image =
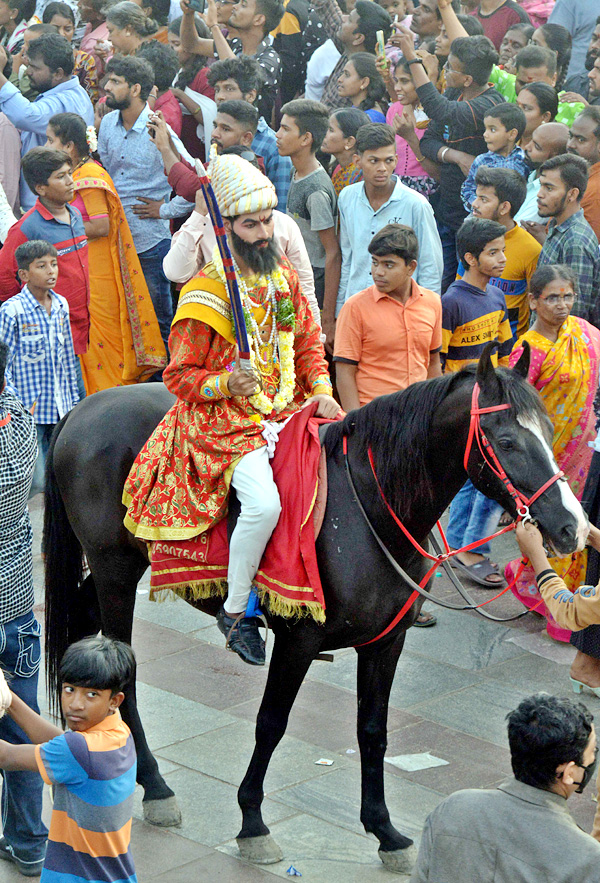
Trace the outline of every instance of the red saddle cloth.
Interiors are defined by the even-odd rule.
[[[286,617],[310,615],[318,622],[325,622],[325,603],[317,565],[315,545],[315,510],[320,499],[319,491],[325,489],[319,478],[320,442],[318,434],[319,426],[333,421],[313,417],[317,404],[298,411],[281,431],[271,463],[282,504],[281,515],[263,556],[255,581],[261,603],[267,601],[270,613]],[[156,600],[165,589],[187,599],[197,599],[217,595],[226,596],[228,556],[227,517],[189,541],[168,540],[151,542],[151,598]]]

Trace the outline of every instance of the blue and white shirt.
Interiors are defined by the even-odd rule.
[[[76,360],[69,320],[69,309],[66,299],[54,292],[50,292],[52,300],[50,315],[31,293],[25,285],[23,290],[0,306],[0,339],[6,343],[10,350],[6,372],[7,388],[13,390],[28,410],[35,403],[34,421],[38,424],[56,424],[79,400],[77,387]]]

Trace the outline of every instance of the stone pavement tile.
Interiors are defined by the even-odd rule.
[[[359,834],[365,834],[360,818],[361,775],[358,765],[353,764],[345,769],[333,769],[329,774],[281,791],[271,795],[271,799]],[[393,824],[402,833],[412,838],[419,836],[426,817],[442,799],[443,795],[421,785],[393,776],[385,776],[386,800]]]
[[[139,883],[143,883],[183,865],[212,854],[212,850],[208,847],[183,837],[173,831],[150,825],[135,818],[132,825],[131,848],[137,875]]]
[[[203,733],[209,732],[228,725],[237,719],[198,702],[192,701],[138,681],[137,686],[138,706],[142,721],[146,727],[146,734],[150,748],[153,751]]]
[[[154,602],[149,600],[149,595],[142,595],[138,594],[136,599],[135,616],[147,621],[185,633],[190,633],[214,623],[214,618],[197,610],[180,598],[169,599],[163,602]],[[149,584],[149,570],[140,582],[139,587],[147,588]]]
[[[160,751],[161,755],[185,767],[196,770],[221,781],[237,786],[242,780],[248,767],[255,744],[255,727],[251,722],[238,719],[231,725],[164,748]],[[274,753],[266,775],[264,792],[268,794],[301,782],[324,775],[332,768],[316,764],[317,760],[324,756],[322,748],[288,736],[284,736]],[[351,762],[348,758],[333,754],[335,768],[343,768]],[[319,733],[314,733],[315,740],[319,738]]]
[[[365,834],[359,835],[338,827],[330,821],[324,821],[304,814],[271,826],[271,833],[284,853],[284,860],[276,864],[265,866],[264,870],[277,877],[314,883],[389,883],[408,883],[409,877],[388,872],[383,866],[377,854],[378,843],[374,837]],[[237,845],[233,842],[220,847],[219,851],[232,855],[237,854]],[[302,874],[302,878],[289,877],[286,873],[291,864]],[[240,881],[245,879],[240,875]]]
[[[420,721],[414,725],[389,734],[386,756],[391,757],[399,755],[427,752],[449,762],[447,765],[411,772],[401,770],[389,764],[385,764],[386,774],[391,774],[415,782],[433,790],[447,795],[464,788],[488,787],[494,782],[504,780],[511,775],[510,756],[507,748],[501,748],[491,743],[430,721]]]
[[[527,694],[531,694],[541,691],[545,691],[561,697],[575,698],[569,678],[569,666],[562,665],[537,655],[527,653],[517,658],[501,664],[493,666],[486,670],[485,677],[503,684],[523,691]],[[600,699],[590,692],[586,691],[576,697],[582,701],[597,718],[600,711]]]
[[[195,641],[192,637],[174,629],[160,626],[136,617],[133,624],[132,644],[138,664],[159,658],[166,657],[195,645]]]
[[[309,677],[304,682],[296,699],[290,715],[286,734],[308,742],[317,739],[320,746],[330,751],[343,754],[349,748],[358,751],[356,730],[357,704],[355,691],[348,690],[313,681]],[[420,718],[395,708],[390,708],[388,719],[388,733],[405,728],[417,722]],[[256,699],[227,709],[229,714],[255,721],[261,699]]]
[[[409,708],[411,713],[418,714],[411,706],[469,686],[479,682],[481,678],[478,673],[458,668],[447,663],[443,664],[409,652],[404,652],[400,657],[390,696],[390,705],[399,708]],[[356,654],[342,656],[332,664],[321,668],[311,668],[311,679],[321,681],[356,691]],[[431,634],[435,629],[427,630]]]
[[[457,692],[426,702],[419,703],[410,709],[411,712],[476,737],[485,739],[501,747],[507,747],[506,715],[516,707],[522,699],[534,690],[521,691],[491,680],[487,680]]]
[[[179,867],[169,872],[153,878],[153,883],[218,883],[261,883],[274,883],[274,877],[264,868],[246,863],[241,860],[219,852],[212,852],[209,856]],[[144,879],[140,879],[139,883],[144,883]]]
[[[438,624],[430,629],[412,628],[408,630],[404,652],[416,653],[443,663],[450,663],[455,667],[478,671],[485,669],[490,665],[523,654],[522,650],[506,640],[513,632],[507,628],[479,617],[475,618],[467,616],[460,612],[437,607],[435,613],[438,618]]]
[[[241,661],[237,655],[219,647],[199,642],[194,647],[169,656],[167,665],[161,660],[154,660],[140,665],[137,672],[138,680],[211,707],[222,710],[253,698],[262,696],[267,676],[266,668],[250,666]]]
[[[165,776],[165,781],[174,791],[182,813],[182,825],[174,830],[182,837],[209,846],[213,847],[233,839],[237,836],[241,827],[241,812],[237,803],[237,788],[190,769],[180,769]],[[268,798],[263,801],[264,822],[269,825],[296,814],[296,809]],[[143,795],[142,789],[137,787],[134,796],[134,818],[143,819],[142,799]]]

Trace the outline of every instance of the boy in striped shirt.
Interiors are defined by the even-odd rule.
[[[47,784],[54,786],[54,801],[46,855],[40,883],[137,883],[130,847],[133,796],[136,780],[136,754],[132,736],[118,710],[124,698],[123,689],[133,676],[135,661],[131,647],[102,636],[87,638],[70,646],[64,654],[59,671],[61,683],[61,709],[69,729],[64,732],[39,716],[7,688],[0,673],[0,704],[35,744],[16,745],[0,740],[0,768],[38,771]],[[7,851],[0,858],[11,861],[13,856]]]

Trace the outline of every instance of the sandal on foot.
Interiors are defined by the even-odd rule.
[[[424,628],[435,626],[437,622],[437,616],[426,611],[420,613],[415,621],[413,625],[417,627]]]
[[[483,560],[470,565],[466,565],[455,556],[452,560],[452,564],[463,572],[471,579],[478,584],[487,588],[502,588],[506,582],[503,578],[499,581],[490,581],[487,577],[494,575],[500,576],[498,565],[494,564],[487,558]]]

